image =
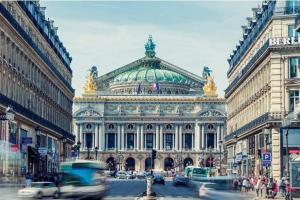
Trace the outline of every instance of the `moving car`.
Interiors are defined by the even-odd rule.
[[[160,174],[155,174],[154,173],[153,184],[158,183],[165,184],[165,181],[164,177]]]
[[[117,171],[116,177],[119,179],[127,179],[128,177],[127,173],[124,171],[119,171],[118,173]]]
[[[219,184],[208,182],[204,182],[206,183],[202,183],[200,187],[199,186],[198,194],[200,198],[203,197],[213,196],[213,194],[212,193],[217,189],[218,185]]]
[[[174,177],[173,182],[173,183],[176,187],[178,185],[182,185],[187,186],[189,181],[189,179],[188,178],[181,175],[178,175],[178,174]]]
[[[21,198],[38,198],[40,199],[47,196],[48,197],[58,198],[59,196],[59,191],[55,184],[52,182],[33,182],[31,185],[31,187],[27,187],[19,190],[18,192],[18,196]]]

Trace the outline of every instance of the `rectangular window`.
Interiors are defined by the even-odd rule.
[[[146,149],[153,149],[153,134],[152,133],[148,133],[147,135],[146,133]]]
[[[299,64],[299,58],[295,57],[291,58],[288,59],[289,73],[289,78],[295,78],[297,77],[297,73]]]
[[[207,148],[215,148],[215,143],[214,138],[215,134],[213,133],[207,133]]]
[[[290,90],[289,93],[289,112],[294,112],[297,104],[299,100],[299,90]]]
[[[285,3],[287,3],[287,8],[286,12],[288,12],[285,14],[289,14],[296,13],[298,10],[299,12],[300,2],[299,0],[289,0]]]
[[[295,29],[295,25],[288,25],[288,37],[296,37],[294,38],[298,37],[298,33]]]
[[[134,134],[132,133],[127,133],[127,139],[126,137],[127,141],[127,149],[133,149],[134,147]]]
[[[86,133],[86,147],[88,148],[92,148],[92,143],[93,137],[92,133]]]
[[[171,150],[173,146],[173,134],[166,134],[165,137],[165,141],[166,139],[165,144],[165,149],[167,150]]]
[[[184,148],[187,149],[192,149],[192,134],[185,134],[185,138],[184,143],[185,141]]]
[[[107,134],[107,148],[110,149],[114,149],[115,147],[115,134]]]

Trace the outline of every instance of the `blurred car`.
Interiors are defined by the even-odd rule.
[[[136,177],[132,174],[134,173],[128,172],[126,172],[127,179],[134,179]]]
[[[203,197],[213,196],[213,194],[211,193],[216,192],[214,191],[218,188],[218,184],[209,182],[205,182],[201,184],[198,191],[198,194],[200,198]]]
[[[128,177],[126,172],[124,171],[118,171],[116,175],[116,178],[121,179],[127,179],[127,177]]]
[[[138,174],[137,172],[136,178],[141,179],[145,179],[147,175],[146,172],[139,172]]]
[[[21,198],[38,198],[40,199],[44,197],[49,197],[58,198],[59,196],[59,191],[55,184],[52,182],[33,182],[31,185],[31,187],[27,187],[19,190],[18,192],[18,196]]]
[[[173,183],[175,186],[180,185],[182,185],[187,186],[189,181],[189,179],[188,178],[181,175],[176,175],[173,179]]]
[[[73,174],[70,174],[64,173],[62,179],[60,183],[59,192],[59,198],[63,198],[84,199],[100,199],[104,197],[107,191],[107,187],[105,182],[105,179],[102,179],[98,177],[95,179],[93,183],[88,182],[81,177]]]
[[[154,185],[156,183],[165,184],[165,180],[163,176],[160,174],[154,174],[153,183]]]

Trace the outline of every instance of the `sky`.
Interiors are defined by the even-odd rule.
[[[213,75],[218,88],[218,96],[224,96],[224,91],[228,85],[226,74],[229,66],[227,60],[230,54],[242,36],[241,26],[247,23],[246,17],[252,17],[252,8],[258,6],[259,1],[144,1],[131,1],[127,2],[121,1],[41,1],[41,5],[46,7],[46,17],[55,20],[54,25],[58,27],[58,35],[73,59],[71,66],[73,73],[72,85],[75,90],[75,96],[81,96],[88,71],[94,65],[98,67],[98,75],[102,75],[145,56],[144,45],[151,34],[156,45],[156,56],[186,70],[201,76],[203,66],[209,66],[213,71]]]

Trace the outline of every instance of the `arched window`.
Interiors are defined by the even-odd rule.
[[[113,124],[109,124],[109,129],[114,129],[114,125]]]
[[[171,128],[172,130],[172,126],[173,125],[169,124],[165,127],[170,130]]]
[[[189,124],[187,124],[186,127],[187,130],[190,130],[191,129],[191,125]]]
[[[151,130],[152,129],[152,125],[150,124],[148,124],[147,127],[148,130]]]
[[[128,127],[128,129],[131,129],[129,130],[133,129],[133,125],[131,124],[129,124]]]

